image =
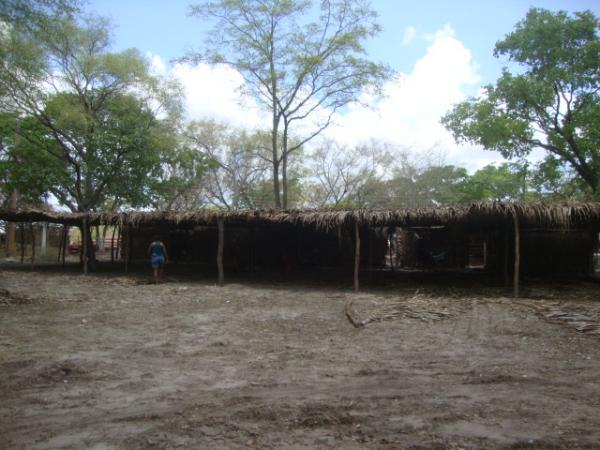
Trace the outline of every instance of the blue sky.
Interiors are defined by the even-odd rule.
[[[445,161],[475,169],[492,162],[502,160],[499,155],[469,146],[457,146],[439,124],[439,116],[454,103],[476,93],[481,86],[495,81],[504,63],[492,56],[494,44],[510,32],[531,6],[553,10],[580,11],[588,9],[600,16],[600,0],[582,0],[457,0],[453,1],[431,0],[371,0],[372,6],[378,13],[383,32],[366,44],[369,54],[373,60],[389,64],[400,76],[387,85],[388,100],[372,105],[375,112],[362,110],[358,107],[339,117],[338,125],[330,131],[328,137],[344,141],[349,145],[372,138],[382,139],[424,154],[434,148],[444,155]],[[166,74],[178,77],[185,87],[188,98],[186,104],[190,120],[213,116],[244,126],[261,126],[261,113],[251,101],[240,102],[232,93],[241,80],[236,74],[222,68],[174,66],[168,62],[181,56],[188,50],[201,47],[206,27],[200,19],[186,16],[190,0],[89,0],[87,10],[111,18],[114,25],[114,50],[134,47],[152,58],[157,68]]]

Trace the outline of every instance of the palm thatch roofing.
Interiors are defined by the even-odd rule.
[[[496,202],[481,202],[463,206],[428,208],[372,209],[266,210],[245,210],[225,211],[213,209],[200,209],[180,211],[140,211],[109,213],[104,212],[72,213],[38,210],[0,210],[0,220],[15,222],[46,222],[74,226],[81,225],[85,218],[88,224],[147,226],[181,226],[194,225],[215,226],[220,219],[229,226],[243,226],[267,224],[289,224],[297,226],[310,226],[326,230],[356,223],[361,226],[378,227],[382,226],[423,227],[458,225],[473,226],[497,226],[503,223],[512,223],[514,216],[518,218],[519,226],[525,228],[558,229],[600,228],[600,202],[528,203]]]

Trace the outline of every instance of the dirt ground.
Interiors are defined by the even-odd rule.
[[[98,274],[90,276],[46,270],[33,272],[5,267],[0,270],[0,449],[244,449],[600,449],[600,285],[586,282],[525,285],[523,298],[514,302],[504,288],[399,281],[380,288],[369,286],[356,295],[342,282],[242,280],[219,288],[206,279],[172,278],[159,285],[148,284],[147,275]],[[366,326],[355,328],[345,315],[345,311]]]

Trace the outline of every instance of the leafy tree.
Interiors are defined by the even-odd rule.
[[[46,20],[49,18],[64,15],[74,14],[78,11],[81,3],[79,0],[0,0],[0,20],[8,24],[16,24],[20,26],[34,26],[36,22],[41,19]]]
[[[600,58],[599,21],[590,11],[580,12],[570,16],[565,12],[554,13],[543,9],[532,8],[511,33],[495,45],[495,57],[504,56],[521,66],[519,72],[511,73],[506,67],[494,86],[487,86],[481,98],[472,98],[455,106],[441,121],[452,132],[458,141],[466,141],[482,145],[486,149],[499,151],[507,158],[526,156],[534,148],[543,148],[558,161],[571,167],[588,186],[596,197],[600,199],[600,77]]]
[[[17,119],[16,114],[4,113],[0,113],[0,205],[4,206],[11,192],[9,187],[7,185],[7,173],[6,168],[9,162],[11,149],[14,147],[16,138],[14,131]]]
[[[363,42],[377,33],[379,28],[375,21],[375,14],[366,0],[325,0],[318,2],[318,8],[310,0],[220,0],[196,5],[191,8],[192,15],[215,20],[215,27],[206,41],[208,50],[203,54],[193,54],[187,59],[230,65],[240,72],[245,79],[247,92],[270,112],[270,162],[272,174],[274,205],[278,208],[288,208],[288,174],[291,156],[300,150],[304,144],[318,135],[330,125],[334,113],[355,100],[365,88],[376,85],[387,76],[387,69],[366,59]]]
[[[544,160],[532,167],[528,175],[528,181],[530,188],[530,194],[536,199],[544,199],[557,200],[574,199],[585,200],[589,195],[589,189],[580,177],[578,177],[574,170],[561,161],[549,154]]]
[[[61,161],[52,157],[49,152],[40,151],[40,147],[33,145],[27,140],[22,138],[22,134],[35,135],[42,141],[41,136],[46,132],[37,120],[30,118],[22,119],[13,114],[5,113],[0,115],[0,185],[6,197],[15,191],[19,193],[18,197],[20,206],[40,206],[51,185],[56,182],[55,176],[63,170]],[[51,146],[55,143],[45,140],[44,145]]]
[[[212,162],[206,155],[186,143],[184,139],[179,139],[168,147],[163,147],[162,162],[162,173],[160,177],[151,181],[150,186],[151,204],[155,209],[166,210],[188,209],[198,207],[198,198],[197,187],[201,182]]]
[[[170,148],[180,112],[178,87],[151,76],[148,62],[133,49],[118,53],[109,52],[110,41],[107,21],[97,18],[89,18],[79,21],[71,17],[55,17],[48,21],[42,17],[39,22],[44,26],[28,28],[12,27],[0,38],[0,93],[0,109],[17,114],[27,122],[27,126],[17,126],[14,130],[25,143],[16,147],[17,157],[8,160],[11,178],[24,184],[27,174],[20,173],[20,166],[34,169],[42,176],[28,180],[35,186],[41,185],[72,211],[85,212],[112,205],[137,207],[152,204],[153,188],[164,180],[165,169],[172,154]],[[94,264],[92,245],[88,257]],[[32,119],[36,125],[28,125]]]
[[[43,29],[43,24],[49,21],[53,17],[72,15],[78,11],[80,4],[79,0],[0,0],[0,40],[6,40],[9,33],[20,34],[37,29]],[[19,196],[19,192],[14,188],[9,193],[7,184],[3,184],[0,188],[0,201],[5,193],[8,200],[6,205],[10,208],[17,208],[20,198],[30,198],[29,192],[23,196]],[[7,254],[13,257],[16,253],[16,226],[13,222],[6,225],[7,239]],[[4,42],[0,43],[0,70],[11,56],[5,51]],[[3,154],[2,170],[6,169],[6,163],[10,161],[5,152],[6,146],[0,150]],[[3,129],[1,139],[4,140],[14,138],[14,132],[5,133]],[[0,83],[0,97],[5,97],[7,94]]]
[[[414,187],[419,199],[419,206],[446,206],[455,205],[465,202],[465,196],[464,192],[465,184],[469,178],[466,169],[450,165],[440,165],[428,167],[417,175],[414,185]]]
[[[54,169],[47,189],[73,211],[89,211],[97,208],[109,199],[136,207],[148,204],[150,198],[149,183],[161,177],[161,151],[172,130],[178,111],[178,92],[171,85],[168,90],[155,78],[150,75],[147,62],[133,49],[118,53],[108,53],[109,44],[108,25],[105,20],[89,19],[80,25],[70,18],[55,19],[45,24],[44,30],[32,31],[25,40],[23,33],[13,33],[2,41],[2,51],[10,57],[2,59],[0,86],[7,94],[1,106],[6,110],[13,110],[37,121],[40,126],[23,128],[18,133],[38,150],[27,153],[33,164],[45,164],[49,157],[56,162],[48,167]],[[157,108],[162,109],[165,119],[157,119]]]
[[[465,201],[484,201],[488,200],[505,201],[520,199],[524,198],[523,185],[523,174],[521,166],[505,163],[498,166],[492,164],[488,165],[477,171],[471,176],[466,179],[463,188]]]

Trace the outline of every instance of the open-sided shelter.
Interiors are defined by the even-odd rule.
[[[317,270],[328,267],[344,268],[353,275],[355,289],[359,288],[359,272],[364,269],[454,270],[473,269],[484,270],[505,278],[512,277],[516,296],[521,274],[545,277],[590,275],[593,271],[593,254],[598,251],[598,234],[600,230],[600,203],[529,203],[487,202],[455,207],[397,209],[309,210],[252,210],[222,211],[210,209],[179,211],[124,212],[114,213],[66,213],[34,210],[0,211],[0,220],[23,223],[44,222],[80,227],[84,232],[90,225],[116,225],[121,230],[125,268],[134,259],[145,258],[146,248],[153,235],[159,235],[168,245],[172,259],[182,262],[201,263],[217,267],[221,284],[226,271],[263,270],[295,271],[310,267]],[[390,247],[395,247],[395,254],[390,257]]]

